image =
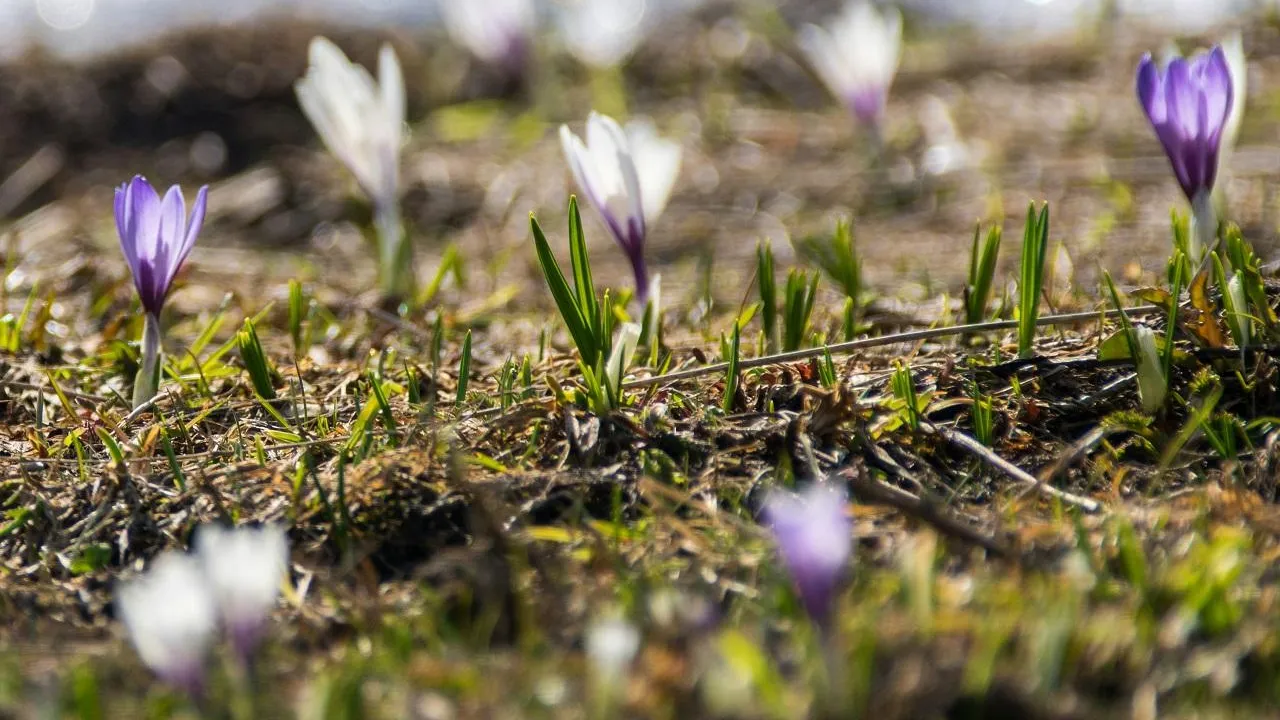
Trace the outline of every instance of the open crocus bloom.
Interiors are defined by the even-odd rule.
[[[130,267],[141,304],[148,314],[159,316],[173,280],[194,245],[205,218],[208,187],[202,187],[198,192],[189,217],[181,189],[177,185],[170,187],[162,199],[144,177],[136,176],[116,189],[114,206],[116,223],[122,251]]]
[[[825,28],[808,24],[800,30],[798,42],[816,72],[834,96],[841,100],[858,119],[872,126],[879,126],[888,92],[898,68],[902,44],[902,21],[900,12],[895,8],[888,8],[882,13],[865,0],[853,0]]]
[[[643,38],[646,27],[647,3],[643,0],[578,0],[557,14],[561,35],[570,53],[583,63],[596,68],[612,68],[618,66],[633,53]]]
[[[612,118],[593,112],[588,119],[585,143],[566,126],[561,126],[561,139],[564,152],[578,186],[600,214],[609,230],[630,261],[635,278],[637,299],[642,307],[646,301],[650,286],[644,258],[644,246],[648,225],[656,220],[665,207],[680,168],[681,150],[678,144],[658,137],[651,124],[644,122],[632,123],[625,132]]]
[[[207,585],[200,562],[194,557],[178,552],[165,552],[155,559],[146,573],[119,586],[116,595],[117,610],[142,661],[163,680],[195,696],[202,692],[204,681],[205,659],[217,627],[217,611]]]
[[[1140,61],[1137,77],[1137,93],[1144,110],[1167,153],[1178,181],[1188,200],[1194,202],[1197,195],[1212,189],[1216,176],[1221,139],[1233,104],[1233,85],[1227,58],[1221,46],[1192,59],[1174,58],[1161,70],[1149,54]]]
[[[447,0],[440,5],[445,24],[454,39],[483,61],[515,71],[520,69],[527,58],[536,23],[536,9],[532,0]]]
[[[246,663],[261,639],[266,623],[275,604],[288,565],[288,549],[284,529],[274,525],[228,529],[215,525],[205,525],[198,531],[195,541],[198,556],[202,564],[207,585],[226,628],[233,652]]]
[[[390,45],[383,45],[379,57],[378,82],[361,66],[351,63],[342,51],[327,38],[317,37],[310,42],[307,74],[295,83],[295,91],[302,109],[331,153],[349,169],[374,206],[375,224],[380,246],[380,270],[387,295],[405,294],[411,276],[407,275],[405,258],[401,255],[403,238],[398,205],[399,181],[399,156],[404,137],[406,110],[404,79],[398,58]]]
[[[181,189],[176,185],[171,187],[162,199],[144,177],[136,176],[115,190],[114,213],[122,251],[130,268],[138,295],[145,312],[141,366],[135,380],[133,403],[135,408],[151,400],[158,390],[162,338],[160,315],[174,278],[194,245],[205,219],[208,187],[198,190],[189,218]]]
[[[764,515],[776,540],[783,563],[792,579],[801,603],[815,623],[824,627],[831,621],[836,595],[852,550],[852,524],[845,512],[846,499],[843,491],[825,483],[814,483],[801,495],[780,491],[772,491],[766,500]]]

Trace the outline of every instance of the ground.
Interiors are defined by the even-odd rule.
[[[1194,313],[1219,311],[1216,292],[1180,313],[1171,398],[1158,413],[1142,414],[1131,362],[1099,347],[1120,329],[1100,280],[1106,269],[1139,306],[1164,279],[1178,190],[1131,89],[1136,59],[1168,38],[1112,26],[1032,47],[991,47],[962,32],[912,36],[878,144],[830,101],[799,61],[779,16],[713,9],[648,41],[624,73],[631,112],[649,114],[686,148],[680,183],[647,248],[652,267],[663,274],[663,367],[638,360],[620,410],[592,412],[577,393],[582,375],[530,244],[530,211],[566,263],[569,180],[554,128],[580,124],[592,104],[586,74],[565,57],[549,57],[526,88],[469,63],[435,36],[391,35],[406,64],[414,135],[404,154],[405,206],[424,286],[454,247],[460,262],[433,295],[392,307],[376,297],[372,253],[357,228],[368,216],[343,168],[322,151],[291,97],[311,34],[326,31],[367,64],[382,36],[270,23],[246,32],[200,31],[78,68],[35,55],[0,71],[0,206],[10,214],[0,361],[0,716],[7,717],[787,717],[1266,717],[1280,700],[1275,443],[1277,404],[1270,327],[1246,354],[1198,335]],[[252,674],[219,654],[202,704],[160,686],[136,658],[113,616],[111,588],[165,548],[184,548],[200,522],[282,522],[292,544],[291,580]],[[141,322],[110,214],[111,187],[140,171],[159,182],[212,183],[207,227],[165,310],[168,377],[156,407],[131,418],[128,398]],[[798,258],[788,238],[830,234],[839,217],[852,217],[866,282],[856,348],[822,354],[821,343],[842,340],[842,293],[824,276],[803,360],[748,362],[728,404],[725,381],[723,336],[756,296],[756,244],[771,241],[781,276]],[[857,545],[833,627],[821,640],[798,606],[758,513],[769,490],[820,480],[848,488]],[[1012,317],[1024,207],[1048,200],[1051,243],[1066,249],[1043,314],[1094,311],[1090,319],[1042,327],[1031,358],[1019,359],[1012,329],[956,333],[974,224],[1006,227],[991,320]],[[1250,106],[1226,182],[1227,214],[1267,264],[1275,246],[1275,103],[1266,81],[1278,73],[1280,32],[1260,21],[1245,33],[1252,64]],[[640,630],[642,647],[616,695],[602,692],[584,648],[605,618],[623,618]],[[244,318],[252,317],[274,368],[275,404],[257,398],[234,343]],[[589,208],[585,226],[597,282],[623,290],[631,273]],[[742,359],[765,355],[757,318],[742,329]],[[288,309],[293,279],[308,309],[295,344]],[[974,424],[975,393],[992,407],[989,434]],[[464,398],[457,400],[466,331],[472,336]],[[1136,316],[1163,334],[1166,313]],[[908,372],[917,412],[902,397]]]

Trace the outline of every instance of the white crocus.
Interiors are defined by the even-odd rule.
[[[829,89],[854,115],[867,124],[878,127],[890,86],[898,69],[902,45],[902,19],[899,10],[891,7],[881,12],[865,0],[853,0],[825,27],[806,25],[800,31],[797,41],[816,72]]]
[[[116,608],[142,661],[163,680],[193,695],[200,695],[204,684],[205,659],[217,628],[217,610],[198,559],[180,552],[168,551],[157,557],[143,575],[117,586]]]
[[[646,0],[579,0],[567,4],[557,15],[561,36],[571,54],[584,64],[600,69],[615,68],[624,62],[635,50],[644,36],[647,6]],[[465,0],[447,0],[451,2],[461,2]]]
[[[443,0],[440,4],[445,25],[453,38],[484,62],[518,71],[527,58],[536,25],[536,9],[532,0]]]
[[[380,51],[377,83],[365,68],[352,63],[338,47],[324,37],[315,37],[309,46],[309,65],[305,76],[296,82],[295,89],[301,107],[326,146],[350,171],[373,204],[375,228],[379,245],[379,268],[384,291],[389,297],[400,297],[411,291],[412,272],[400,218],[399,203],[399,160],[404,138],[406,107],[404,77],[398,58],[390,45],[384,45]]]
[[[268,619],[278,597],[288,564],[288,547],[284,529],[276,525],[267,525],[256,528],[245,527],[229,529],[216,525],[207,525],[200,528],[195,539],[195,546],[205,574],[207,584],[226,629],[233,650],[242,661],[247,661],[261,639]]]
[[[682,150],[677,143],[660,138],[649,123],[643,121],[632,123],[626,132],[610,117],[592,111],[587,122],[585,143],[565,125],[560,132],[563,150],[577,185],[600,214],[606,226],[626,255],[633,268],[638,303],[643,307],[647,300],[649,281],[644,258],[644,245],[648,227],[664,210],[679,171]]]
[[[1147,326],[1136,326],[1133,330],[1133,337],[1135,348],[1140,401],[1145,412],[1153,413],[1163,406],[1167,390],[1167,380],[1164,373],[1163,363],[1156,346],[1154,332]]]

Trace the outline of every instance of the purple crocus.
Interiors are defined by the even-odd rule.
[[[199,190],[188,220],[184,197],[178,185],[172,186],[162,199],[144,177],[137,176],[115,190],[115,216],[122,250],[130,267],[142,306],[147,313],[158,317],[173,280],[192,248],[201,229],[206,211],[207,185]]]
[[[135,408],[151,399],[158,389],[161,343],[160,314],[174,278],[191,250],[202,227],[206,212],[207,185],[199,190],[189,218],[181,189],[176,185],[170,188],[162,199],[142,175],[136,177],[116,189],[114,206],[117,228],[123,253],[129,265],[142,306],[145,311],[142,366],[135,381],[133,402]]]
[[[802,605],[816,624],[824,628],[831,622],[837,591],[844,577],[852,547],[852,522],[845,512],[847,500],[843,491],[828,483],[814,483],[801,495],[783,491],[772,491],[765,502],[764,515],[776,540],[782,561],[791,577]]]
[[[1136,85],[1138,98],[1168,156],[1179,184],[1193,208],[1193,263],[1211,245],[1216,235],[1216,220],[1210,199],[1217,173],[1221,140],[1233,105],[1234,91],[1228,60],[1221,46],[1216,46],[1210,51],[1190,59],[1174,58],[1162,69],[1147,53],[1138,66]]]

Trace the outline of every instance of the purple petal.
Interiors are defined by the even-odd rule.
[[[1180,186],[1189,200],[1204,191],[1211,190],[1215,181],[1221,137],[1233,102],[1233,91],[1229,68],[1223,50],[1219,46],[1210,53],[1198,56],[1190,61],[1180,58],[1173,59],[1162,73],[1148,55],[1140,61],[1136,86],[1138,97],[1169,159]]]
[[[782,560],[792,579],[801,602],[815,622],[823,626],[831,619],[837,590],[843,580],[845,568],[851,550],[852,525],[845,513],[845,497],[842,491],[825,484],[814,484],[801,496],[773,492],[766,501],[765,516],[776,539]]]
[[[206,216],[208,185],[200,188],[194,201],[191,213],[187,222],[186,233],[183,239],[181,249],[177,256],[170,273],[171,278],[175,276],[191,251],[202,228]]]

